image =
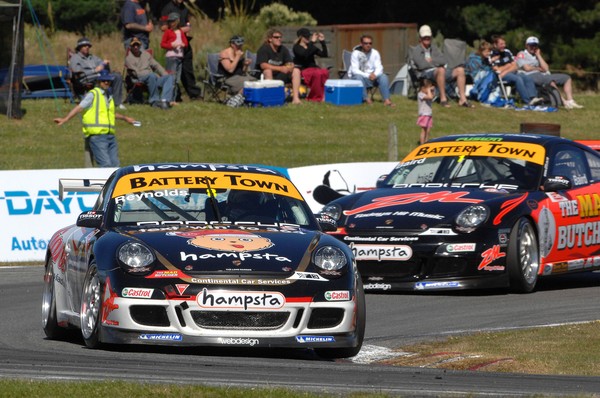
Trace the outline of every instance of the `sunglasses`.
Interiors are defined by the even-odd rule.
[[[362,42],[363,45],[372,45],[372,42]]]
[[[283,37],[280,35],[276,36],[272,36],[273,39],[280,39]]]

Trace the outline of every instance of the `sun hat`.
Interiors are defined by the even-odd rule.
[[[77,51],[82,47],[87,45],[91,47],[92,45],[90,41],[87,37],[82,37],[77,41],[76,50]]]
[[[108,70],[104,69],[100,71],[96,79],[98,81],[113,81],[114,79],[114,75],[109,72]]]
[[[142,43],[140,39],[136,37],[133,37],[131,41],[129,46],[132,47],[135,45],[143,46],[142,45]]]
[[[243,37],[238,35],[235,35],[231,37],[230,42],[238,46],[239,46],[243,45],[245,41]]]

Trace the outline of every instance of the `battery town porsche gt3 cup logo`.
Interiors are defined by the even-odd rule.
[[[199,306],[205,309],[222,310],[276,310],[282,308],[286,301],[284,295],[278,292],[229,291],[210,291],[205,288],[197,295],[197,302]]]
[[[177,236],[191,239],[187,240],[189,244],[201,248],[226,252],[245,252],[262,250],[270,248],[273,244],[270,239],[258,235],[247,231],[237,230],[194,230],[196,231],[178,232],[167,233],[167,235]]]

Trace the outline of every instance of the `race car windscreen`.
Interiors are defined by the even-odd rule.
[[[442,184],[442,186],[468,186],[475,187],[479,185],[486,188],[495,186],[499,188],[508,189],[535,190],[539,188],[542,170],[542,166],[537,164],[519,159],[500,157],[437,156],[418,159],[402,163],[388,176],[383,185],[392,187],[429,186],[436,184]]]

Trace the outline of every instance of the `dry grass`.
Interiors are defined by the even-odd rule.
[[[600,320],[595,322],[504,332],[485,332],[465,336],[453,337],[443,341],[429,342],[400,348],[403,352],[411,353],[385,362],[397,366],[407,366],[461,370],[474,370],[536,374],[600,376],[600,362],[597,357],[600,350]]]

